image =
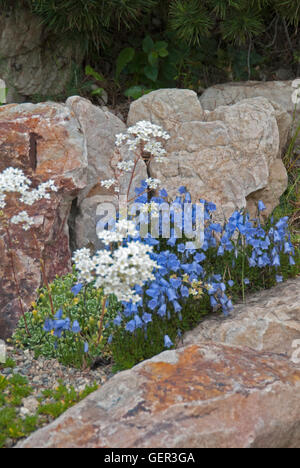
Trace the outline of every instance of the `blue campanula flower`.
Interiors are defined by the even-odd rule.
[[[264,205],[263,201],[259,200],[258,204],[258,208],[259,212],[266,210],[266,206]]]
[[[177,302],[176,300],[172,302],[175,312],[178,313],[182,310],[182,308],[178,301]]]
[[[142,317],[143,320],[145,324],[152,322],[152,314],[146,313],[144,313]]]
[[[143,323],[139,316],[136,314],[134,317],[135,324],[136,328],[141,328],[143,327]]]
[[[164,189],[160,190],[159,193],[160,197],[167,198],[168,196],[168,194],[166,190]]]
[[[164,317],[166,314],[167,308],[166,304],[162,304],[158,311],[159,312],[157,312],[160,317]]]
[[[75,285],[71,290],[71,291],[75,297],[79,294],[83,287],[83,284],[81,283],[79,283]]]
[[[172,341],[171,340],[168,335],[165,335],[164,338],[164,345],[166,348],[170,348],[174,345]]]
[[[279,267],[280,265],[280,258],[278,254],[276,254],[273,259],[272,266]]]
[[[80,333],[81,331],[81,329],[78,321],[76,319],[73,323],[72,328],[72,332],[75,333]]]
[[[55,314],[54,318],[58,320],[61,320],[63,315],[63,310],[61,309],[60,308],[56,314]]]
[[[130,332],[133,333],[135,331],[136,327],[136,325],[135,320],[130,320],[126,325],[125,330]]]
[[[54,322],[52,320],[48,319],[45,322],[43,329],[45,331],[49,333],[54,329]]]
[[[121,325],[123,321],[121,316],[119,315],[114,319],[113,323],[118,326],[119,326]]]

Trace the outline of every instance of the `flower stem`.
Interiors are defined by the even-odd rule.
[[[242,266],[242,289],[243,303],[245,303],[245,281],[244,283],[245,277],[245,258],[246,260],[245,246],[243,242],[243,249]]]
[[[24,321],[26,332],[30,337],[31,335],[29,331],[24,308],[21,298],[21,294],[19,282],[16,274],[14,261],[12,247],[12,242],[9,229],[7,224],[5,224],[5,229],[7,234],[8,242],[8,249],[11,261],[12,270],[15,284],[16,286],[19,304]]]
[[[99,345],[101,340],[103,328],[104,318],[106,310],[106,304],[107,296],[104,296],[102,300],[102,311],[100,319],[99,333],[98,336],[98,345]]]
[[[37,238],[35,233],[33,233],[33,236],[35,243],[37,251],[38,251],[41,268],[43,279],[44,285],[46,286],[48,293],[52,315],[54,318],[55,313],[52,296],[51,290],[47,276],[46,272],[45,263],[42,257],[42,255],[38,242]]]

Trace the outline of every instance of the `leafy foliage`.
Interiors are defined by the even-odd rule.
[[[0,376],[0,448],[6,447],[8,440],[12,440],[14,444],[19,440],[28,436],[42,426],[52,421],[58,417],[68,409],[99,388],[96,384],[92,386],[86,386],[84,390],[77,393],[73,387],[67,388],[61,380],[57,389],[42,391],[42,397],[39,398],[39,406],[35,414],[24,417],[20,415],[19,411],[22,406],[22,400],[32,395],[33,391],[26,378],[18,374],[16,374],[11,377]],[[10,367],[15,367],[15,363],[10,360],[4,364],[0,364],[0,373],[3,368]]]
[[[59,380],[59,386],[54,390],[45,390],[42,392],[43,396],[39,399],[40,401],[40,405],[38,409],[38,415],[44,415],[49,416],[53,419],[57,418],[67,410],[79,402],[98,389],[98,385],[88,386],[82,391],[77,393],[72,385],[69,389],[64,385],[62,380]]]
[[[57,358],[62,364],[76,367],[91,366],[95,358],[101,354],[105,356],[105,345],[111,332],[109,328],[105,329],[100,344],[98,340],[98,326],[101,313],[101,306],[102,296],[101,291],[97,291],[91,286],[86,287],[75,296],[71,289],[79,282],[75,273],[57,279],[50,285],[55,311],[62,310],[62,319],[68,318],[71,324],[77,321],[81,331],[75,334],[70,331],[65,331],[59,341],[56,336],[45,331],[44,324],[51,315],[50,299],[46,288],[41,289],[38,302],[32,304],[32,310],[27,312],[26,315],[30,336],[26,333],[24,319],[20,319],[17,330],[14,334],[13,339],[17,347],[24,348],[29,348],[34,351],[36,356],[43,356],[50,359]],[[110,308],[106,316],[109,321],[114,318],[118,309],[118,304],[113,298],[110,303]],[[88,354],[84,352],[85,342],[89,348]]]
[[[85,46],[87,60],[95,70],[102,67],[105,60],[105,69],[109,69],[109,78],[113,77],[112,82],[112,94],[134,87],[127,95],[135,98],[150,89],[173,86],[196,88],[229,79],[262,79],[259,70],[265,66],[281,68],[286,61],[295,68],[299,61],[297,32],[300,16],[300,0],[173,0],[168,2],[162,0],[63,0],[0,0],[0,7],[6,9],[26,7],[39,17],[45,26],[45,37],[50,37],[53,33],[72,43],[75,39]],[[143,42],[150,36],[154,43],[168,42],[168,55],[162,56],[155,50],[146,53]],[[111,84],[107,76],[108,82],[102,87],[109,93]],[[82,88],[81,93],[89,91]]]

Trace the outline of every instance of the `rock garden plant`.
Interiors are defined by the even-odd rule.
[[[160,181],[150,178],[142,182],[140,187],[135,189],[136,199],[130,199],[131,187],[138,163],[142,158],[148,165],[154,158],[161,163],[167,156],[162,144],[170,137],[161,128],[148,122],[140,122],[123,134],[117,135],[115,153],[112,160],[115,178],[101,182],[103,186],[120,195],[122,177],[129,172],[129,182],[126,196],[129,209],[125,219],[122,212],[117,214],[117,219],[109,220],[105,229],[98,229],[98,236],[103,243],[103,249],[94,254],[87,248],[76,251],[73,256],[74,273],[64,278],[57,278],[52,285],[46,285],[32,311],[25,313],[14,336],[16,344],[34,349],[36,353],[48,357],[55,357],[65,364],[84,368],[92,365],[99,356],[107,358],[112,356],[117,369],[127,368],[166,349],[175,346],[183,333],[197,325],[204,316],[213,311],[228,315],[233,308],[236,300],[245,299],[246,293],[261,288],[267,288],[299,272],[299,252],[292,244],[288,226],[288,217],[272,218],[266,224],[262,223],[262,214],[265,208],[262,200],[258,203],[257,216],[254,220],[243,210],[234,212],[232,216],[221,224],[213,219],[217,207],[212,203],[199,199],[200,205],[192,203],[191,197],[184,187],[180,187],[177,198],[170,201],[166,191],[158,188]],[[199,205],[203,214],[203,237],[201,247],[190,241],[195,229],[199,229]],[[119,148],[126,144],[134,158],[124,160]],[[186,226],[185,217],[190,217],[190,232],[182,232],[182,226]],[[146,228],[151,225],[156,227],[156,236],[151,235]],[[165,224],[170,221],[170,235],[165,236]],[[163,209],[168,201],[171,211],[165,213]],[[25,219],[24,228],[30,227]]]
[[[279,208],[267,222],[263,222],[264,202],[259,200],[256,216],[252,218],[245,210],[236,210],[229,219],[219,222],[216,216],[217,207],[214,203],[204,200],[194,203],[185,187],[178,187],[178,197],[171,199],[158,180],[150,177],[142,181],[132,198],[132,186],[139,162],[144,161],[148,167],[153,160],[163,164],[167,156],[164,144],[170,136],[161,128],[143,120],[116,137],[116,149],[111,162],[115,178],[102,181],[102,186],[120,198],[125,196],[127,211],[121,209],[114,218],[98,224],[97,233],[104,247],[95,253],[86,247],[73,253],[73,272],[48,283],[44,262],[40,260],[44,283],[30,311],[24,310],[16,267],[16,254],[11,233],[14,225],[21,224],[24,230],[29,230],[36,241],[36,256],[40,258],[34,222],[25,209],[44,198],[51,199],[51,192],[58,190],[53,181],[47,181],[32,189],[31,182],[18,168],[7,168],[0,176],[0,219],[6,233],[6,241],[22,315],[12,341],[16,347],[34,351],[36,357],[56,359],[65,366],[86,370],[100,363],[114,362],[115,370],[128,368],[145,359],[177,345],[185,331],[192,329],[209,313],[230,314],[236,301],[245,300],[246,294],[261,288],[268,288],[300,273],[299,248],[294,234],[289,231],[289,218]],[[0,425],[3,435],[0,444],[5,445],[8,438],[15,440],[21,438],[64,411],[96,388],[90,387],[80,393],[63,385],[42,395],[36,414],[27,417],[19,412],[22,399],[32,395],[28,380],[17,377],[1,377]],[[20,212],[10,218],[5,206],[8,193],[19,200]],[[124,196],[124,178],[129,181]],[[124,145],[129,151],[122,152]],[[297,191],[297,178],[294,187]]]

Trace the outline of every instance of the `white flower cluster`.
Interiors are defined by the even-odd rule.
[[[292,87],[295,88],[295,89],[292,94],[292,102],[296,105],[300,103],[300,78],[296,79],[292,82]]]
[[[149,153],[154,157],[156,162],[163,162],[167,160],[166,156],[167,152],[166,151],[163,147],[160,141],[151,141],[146,143],[143,150]]]
[[[151,178],[147,178],[149,179],[146,179],[146,182],[149,188],[154,190],[158,188],[158,187],[161,183],[160,179]]]
[[[48,180],[50,181],[40,184],[36,189],[29,191],[24,192],[19,200],[23,203],[30,206],[34,204],[36,202],[42,199],[47,199],[47,200],[51,199],[50,193],[46,192],[49,191],[57,192],[57,188],[52,180]]]
[[[10,167],[5,170],[0,175],[0,208],[4,208],[6,205],[5,200],[6,196],[5,193],[9,193],[16,192],[22,194],[22,195],[28,191],[31,182],[24,174],[20,169]]]
[[[105,230],[98,232],[98,236],[101,241],[106,245],[110,245],[112,243],[117,242],[121,242],[129,236],[134,239],[138,236],[138,232],[136,229],[136,225],[131,221],[125,219],[119,221],[116,225],[114,231],[108,230],[110,231]]]
[[[107,180],[101,181],[101,186],[106,188],[109,189],[115,184],[116,184],[117,181],[114,179],[109,179]]]
[[[156,158],[156,161],[160,162],[166,159],[166,150],[164,149],[162,144],[158,139],[166,140],[170,139],[170,135],[166,132],[159,126],[147,121],[141,121],[136,124],[128,129],[126,134],[120,134],[116,135],[116,146],[119,147],[126,144],[130,150],[134,152],[138,149],[142,142],[144,151],[149,153]]]
[[[152,122],[146,121],[139,121],[133,126],[128,129],[127,132],[146,141],[153,137],[156,138],[161,138],[166,140],[170,140],[170,135],[166,132],[159,126],[151,123]]]
[[[21,169],[10,167],[0,173],[0,209],[4,209],[6,205],[6,193],[17,193],[21,195],[19,199],[21,203],[31,206],[36,202],[42,199],[50,199],[50,191],[57,192],[58,188],[55,186],[54,181],[50,180],[41,184],[35,189],[30,189],[31,180],[27,178]],[[11,219],[12,224],[17,224],[22,223],[24,230],[28,230],[34,224],[34,220],[28,216],[27,211],[22,211]]]
[[[92,282],[94,279],[93,272],[95,268],[95,264],[93,260],[92,258],[91,260],[91,252],[88,248],[84,248],[79,250],[78,250],[74,253],[73,258],[74,264],[75,262],[76,267],[80,272],[80,280],[84,281],[88,283]]]
[[[46,191],[57,191],[57,188],[52,180],[41,184],[37,189],[30,190],[31,181],[25,176],[22,170],[16,168],[10,167],[0,174],[0,197],[1,203],[0,208],[4,208],[6,206],[5,199],[5,193],[9,193],[13,192],[21,194],[20,201],[25,204],[32,205],[37,201],[44,198],[46,199],[50,199],[50,194]]]
[[[22,211],[17,215],[12,217],[11,219],[11,223],[14,224],[23,224],[23,228],[25,231],[29,230],[32,225],[34,225],[34,218],[30,217],[26,211]]]
[[[104,296],[114,294],[119,301],[130,301],[137,302],[141,299],[134,289],[136,285],[143,286],[146,282],[155,278],[153,273],[154,269],[159,267],[155,261],[149,257],[154,248],[139,242],[131,242],[126,246],[121,246],[112,252],[104,250],[99,251],[91,259],[91,253],[89,249],[83,249],[79,250],[74,253],[73,260],[78,271],[80,280],[89,283],[95,280],[95,289],[103,288]],[[121,226],[116,229],[119,234],[125,231],[127,221],[120,221]],[[134,233],[132,227],[130,232]]]
[[[117,164],[117,168],[122,171],[129,172],[133,169],[134,165],[134,162],[132,161],[122,161]]]
[[[153,202],[142,204],[141,209],[141,213],[145,214],[150,213],[151,213],[152,217],[155,218],[159,216],[159,208],[160,208],[159,204],[156,203],[152,201]]]

